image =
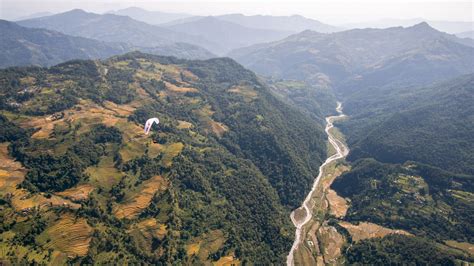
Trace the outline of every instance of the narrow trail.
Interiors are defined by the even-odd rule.
[[[287,266],[294,266],[294,254],[300,244],[303,244],[304,237],[303,236],[303,227],[311,220],[313,213],[313,207],[311,204],[311,200],[324,173],[324,167],[332,162],[345,157],[349,152],[349,148],[345,144],[338,140],[335,136],[331,134],[330,129],[334,127],[333,123],[335,119],[339,119],[345,116],[342,111],[342,104],[338,101],[336,110],[339,115],[326,117],[326,124],[325,131],[327,134],[329,143],[335,148],[336,152],[335,154],[327,158],[325,162],[319,167],[319,173],[314,182],[311,191],[310,191],[300,207],[292,212],[290,216],[291,219],[296,228],[295,233],[295,240],[290,251],[289,255],[287,257]],[[294,211],[304,209],[304,216],[297,219]]]

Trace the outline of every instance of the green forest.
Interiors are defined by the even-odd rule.
[[[346,256],[348,265],[403,265],[408,263],[415,265],[458,265],[462,263],[461,259],[469,259],[458,251],[444,248],[437,244],[425,239],[398,235],[390,235],[383,238],[376,238],[368,240],[364,240],[356,244],[349,248]]]
[[[432,165],[459,174],[474,174],[474,157],[472,153],[474,149],[474,107],[472,103],[474,99],[474,75],[466,75],[455,79],[431,86],[418,88],[369,88],[358,92],[348,97],[344,104],[345,111],[352,118],[339,126],[347,137],[352,150],[349,159],[354,160],[359,158],[372,157],[382,162],[401,163],[410,160]]]
[[[344,110],[350,118],[337,124],[346,136],[351,149],[348,159],[351,163],[352,169],[335,180],[331,186],[338,194],[352,200],[345,219],[354,223],[368,221],[394,229],[403,229],[417,237],[392,236],[379,239],[367,240],[354,244],[348,251],[346,257],[351,264],[396,264],[401,263],[454,265],[459,260],[473,260],[458,248],[447,247],[454,241],[461,243],[473,243],[474,229],[472,225],[474,210],[474,184],[472,147],[474,132],[473,102],[474,75],[468,75],[432,86],[417,88],[400,88],[392,87],[363,89],[355,92],[344,101]]]

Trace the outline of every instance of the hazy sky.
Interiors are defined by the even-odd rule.
[[[151,10],[187,13],[198,15],[215,15],[227,13],[241,13],[249,15],[259,14],[278,15],[288,15],[297,14],[334,24],[352,22],[376,20],[386,18],[397,18],[401,19],[412,18],[423,18],[431,20],[472,21],[474,12],[472,1],[456,1],[444,0],[440,1],[426,0],[411,1],[405,0],[364,0],[360,1],[354,0],[278,0],[274,1],[270,0],[216,0],[212,1],[188,0],[163,1],[157,0],[142,0],[138,1],[122,0],[0,0],[0,18],[5,19],[12,19],[38,12],[50,11],[55,13],[69,10],[75,8],[79,8],[89,11],[99,13],[131,6],[136,6]]]

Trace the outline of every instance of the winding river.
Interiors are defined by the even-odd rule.
[[[336,116],[332,116],[326,117],[326,124],[325,131],[327,134],[329,143],[333,146],[336,151],[336,153],[326,159],[326,160],[319,168],[319,173],[314,182],[311,191],[310,191],[300,207],[292,212],[290,216],[291,219],[296,228],[295,233],[295,239],[289,254],[287,257],[287,265],[290,266],[294,265],[294,254],[300,244],[303,244],[304,239],[303,234],[303,227],[311,220],[313,213],[313,207],[311,203],[311,200],[316,189],[324,173],[325,166],[334,161],[345,157],[349,152],[348,147],[334,136],[329,130],[334,127],[333,122],[338,119],[342,118],[345,116],[342,111],[342,104],[338,101],[336,110],[339,114]],[[301,213],[305,213],[300,217],[296,218],[295,211],[299,211]]]

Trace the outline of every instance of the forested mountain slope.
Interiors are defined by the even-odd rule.
[[[354,159],[366,157],[372,157],[384,162],[402,163],[408,160],[418,161],[458,173],[474,174],[474,112],[474,74],[470,74],[432,86],[418,88],[363,90],[352,96],[346,103],[346,111],[352,118],[341,126],[352,146],[352,150],[349,158]]]
[[[32,262],[57,264],[66,262],[97,263],[190,263],[232,262],[283,263],[291,244],[293,233],[288,217],[290,208],[297,206],[309,189],[319,166],[326,153],[325,137],[321,127],[274,97],[255,75],[230,59],[215,59],[204,61],[191,61],[132,53],[102,61],[71,61],[49,68],[10,68],[0,71],[1,102],[0,151],[2,158],[0,192],[1,239],[2,259],[14,263]],[[148,136],[143,134],[143,124],[146,119],[157,116],[161,122]]]
[[[338,125],[347,137],[351,150],[348,158],[351,162],[352,167],[351,171],[337,178],[332,185],[339,195],[351,199],[351,204],[345,219],[355,222],[369,221],[392,228],[403,229],[415,235],[409,239],[402,237],[390,237],[358,243],[349,249],[347,255],[348,261],[364,263],[402,263],[415,262],[451,264],[462,261],[473,261],[472,251],[474,238],[474,201],[474,109],[472,105],[474,101],[474,73],[431,86],[418,88],[369,88],[358,91],[345,101],[345,110],[350,118]],[[405,243],[409,243],[414,251],[404,248]],[[417,250],[425,250],[419,255]]]

